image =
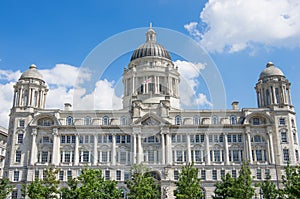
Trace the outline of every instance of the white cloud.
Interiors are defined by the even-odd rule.
[[[79,109],[118,109],[122,108],[122,99],[115,94],[115,84],[105,79],[96,82],[94,90],[88,95],[85,88],[73,88],[80,83],[90,80],[91,75],[88,71],[80,69],[76,67],[64,64],[58,64],[51,69],[41,70],[40,71],[43,75],[46,82],[50,87],[47,97],[46,108],[63,108],[64,103],[68,102],[72,104],[75,103],[74,108]],[[0,70],[0,116],[1,118],[0,125],[8,129],[8,115],[13,102],[13,86],[19,78],[22,72],[18,71],[12,71]]]
[[[193,63],[185,61],[178,60],[173,63],[178,66],[179,72],[181,76],[181,80],[179,88],[180,95],[182,104],[188,107],[200,106],[205,107],[212,107],[212,103],[208,100],[205,94],[197,92],[197,87],[199,83],[197,78],[200,78],[201,74],[201,70],[204,70],[206,65],[202,63]]]
[[[239,0],[235,1],[229,0],[209,0],[206,4],[200,15],[200,23],[192,22],[185,25],[186,30],[194,37],[198,39],[203,46],[210,51],[223,52],[235,52],[250,48],[254,48],[257,44],[265,46],[278,47],[285,47],[289,48],[294,47],[300,47],[300,4],[298,0],[255,0],[247,1]],[[206,25],[205,29],[203,29],[203,25]]]

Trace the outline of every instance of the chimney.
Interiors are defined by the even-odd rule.
[[[239,106],[239,102],[238,101],[234,101],[233,103],[232,101],[232,109],[234,110],[238,110],[239,108],[238,104]]]
[[[64,110],[67,111],[71,111],[71,109],[72,105],[69,103],[65,103],[64,106]]]

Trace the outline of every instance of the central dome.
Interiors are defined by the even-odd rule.
[[[131,60],[129,61],[132,61],[139,58],[151,56],[156,57],[165,58],[171,60],[171,57],[168,51],[161,45],[157,43],[156,42],[156,34],[154,30],[153,31],[152,26],[150,23],[150,29],[147,31],[146,36],[146,43],[143,44],[134,51],[131,57]]]

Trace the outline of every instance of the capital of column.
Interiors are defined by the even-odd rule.
[[[58,129],[57,128],[53,128],[52,133],[52,135],[57,136],[58,136]]]

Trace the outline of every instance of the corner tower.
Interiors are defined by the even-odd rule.
[[[179,84],[180,80],[178,70],[172,61],[169,52],[161,45],[156,42],[156,33],[153,29],[150,23],[150,27],[146,33],[146,42],[139,47],[133,52],[128,68],[124,68],[123,79],[124,91],[123,104],[123,108],[129,108],[134,100],[138,100],[145,104],[157,104],[166,99],[169,103],[171,108],[179,109]]]
[[[261,73],[257,84],[256,85],[255,90],[256,88],[258,107],[261,108],[266,108],[264,107],[271,108],[275,107],[280,108],[289,108],[293,109],[293,108],[290,89],[291,84],[290,83],[286,78],[283,72],[278,68],[271,62],[270,62],[268,63],[267,63],[266,67]]]

